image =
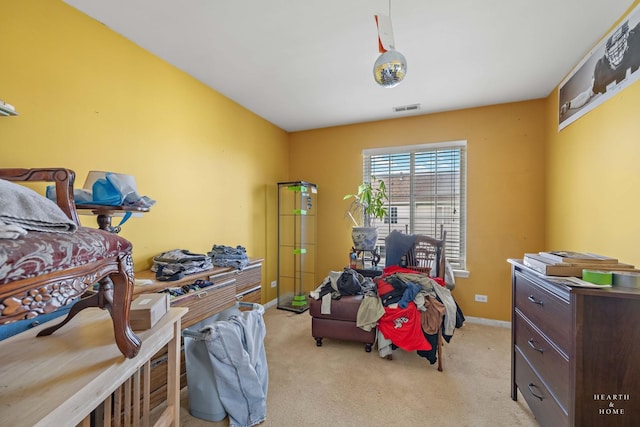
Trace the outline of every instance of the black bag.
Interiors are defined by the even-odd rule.
[[[362,294],[362,282],[364,281],[364,277],[361,274],[354,270],[347,267],[343,272],[338,279],[337,284],[338,291],[342,295],[357,295]]]

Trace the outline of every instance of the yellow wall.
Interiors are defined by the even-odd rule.
[[[510,266],[505,259],[519,256],[526,251],[540,251],[544,246],[544,182],[545,132],[541,125],[545,117],[545,100],[535,100],[452,112],[301,132],[291,134],[291,177],[318,184],[318,273],[320,279],[331,270],[341,270],[346,264],[351,246],[350,221],[343,216],[349,202],[342,199],[344,195],[355,191],[362,178],[362,149],[456,140],[468,140],[468,184],[467,267],[470,277],[457,279],[455,297],[466,315],[504,320],[510,320],[511,293],[510,288]],[[474,294],[488,295],[488,303],[474,302]]]
[[[638,138],[640,134],[640,121],[637,114],[640,109],[640,84],[636,82],[586,114],[558,133],[558,94],[556,90],[548,97],[546,119],[548,160],[547,165],[547,201],[546,240],[548,248],[594,252],[616,257],[625,262],[640,266],[640,253],[637,248],[640,235],[638,184],[640,180],[640,144]],[[629,10],[639,5],[637,0]]]
[[[266,258],[262,281],[268,283],[276,278],[277,221],[274,213],[277,195],[276,183],[288,178],[288,134],[118,35],[103,25],[59,1],[21,0],[0,0],[0,37],[3,41],[0,57],[0,98],[14,105],[21,115],[0,120],[0,167],[31,167],[62,166],[76,170],[78,185],[82,185],[89,169],[134,174],[140,191],[158,202],[144,218],[131,218],[120,234],[133,242],[135,270],[150,268],[152,257],[164,251],[179,248],[204,253],[216,244],[245,246],[250,256]],[[264,301],[275,299],[275,289],[267,288],[263,294]],[[95,217],[82,217],[83,225],[96,227]]]

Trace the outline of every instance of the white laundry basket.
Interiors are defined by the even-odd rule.
[[[237,302],[235,306],[227,309],[193,325],[188,329],[183,330],[185,360],[188,392],[189,412],[193,417],[215,422],[223,420],[227,414],[221,402],[215,382],[213,370],[204,338],[207,335],[200,332],[205,326],[217,321],[225,321],[235,315],[241,315],[240,306],[263,310],[262,305],[244,302]]]

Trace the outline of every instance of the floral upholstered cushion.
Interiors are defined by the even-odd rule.
[[[8,239],[0,240],[0,285],[15,281],[76,267],[102,259],[120,254],[131,254],[132,244],[127,240],[115,234],[100,230],[87,227],[79,227],[75,233],[55,233],[32,231],[14,240]]]

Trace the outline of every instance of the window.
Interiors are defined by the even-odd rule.
[[[372,176],[385,182],[389,196],[388,213],[383,225],[379,225],[379,243],[382,257],[384,255],[384,239],[393,230],[411,234],[424,234],[439,238],[443,229],[447,232],[445,251],[447,259],[454,269],[466,270],[466,141],[450,142],[363,150],[364,166],[364,181],[370,181]]]
[[[389,206],[387,210],[388,211],[388,215],[384,218],[384,223],[387,224],[397,224],[398,207],[394,206]]]

